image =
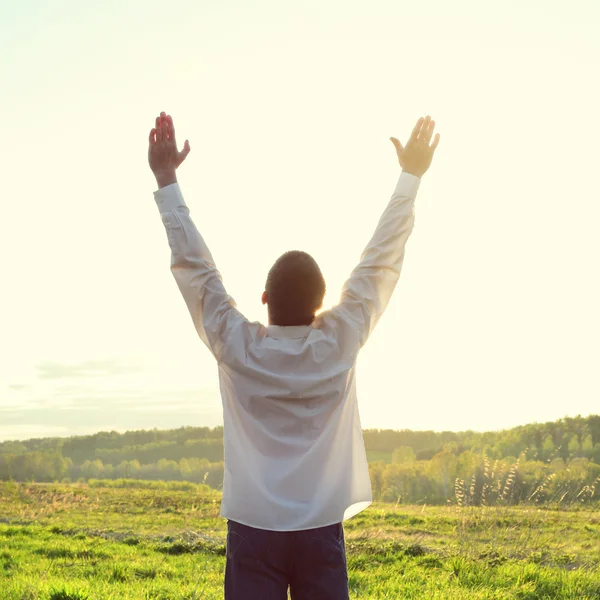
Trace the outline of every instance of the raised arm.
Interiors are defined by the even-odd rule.
[[[387,306],[400,276],[405,250],[405,246],[414,226],[414,202],[422,177],[430,166],[435,149],[440,141],[437,133],[432,145],[430,144],[435,125],[429,116],[418,120],[405,147],[395,138],[390,138],[395,146],[402,171],[393,194],[379,222],[375,232],[362,254],[360,261],[344,285],[339,304],[331,310],[332,314],[351,325],[358,335],[361,347],[365,344]]]
[[[236,307],[235,301],[227,294],[209,249],[190,217],[190,212],[184,201],[176,176],[176,170],[191,150],[187,139],[182,151],[178,153],[172,118],[163,112],[156,120],[156,127],[151,130],[149,144],[149,164],[156,178],[159,189],[154,195],[166,232],[171,251],[171,270],[188,308],[198,335],[217,359],[221,358],[223,349],[232,328],[245,319]]]

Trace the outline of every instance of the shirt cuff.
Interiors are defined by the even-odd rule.
[[[160,213],[162,214],[179,207],[185,207],[186,205],[178,182],[175,182],[159,189],[154,192],[154,197]]]
[[[393,196],[407,196],[414,199],[420,186],[421,178],[409,173],[402,172],[399,177]]]

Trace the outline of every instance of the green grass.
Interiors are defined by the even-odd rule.
[[[0,483],[0,600],[88,600],[99,599],[206,600],[223,598],[226,521],[220,517],[220,494],[204,489],[189,490],[106,488],[82,485]],[[553,598],[600,599],[600,511],[548,508],[398,506],[378,503],[344,523],[350,582],[351,598],[377,599],[512,600],[541,600]]]

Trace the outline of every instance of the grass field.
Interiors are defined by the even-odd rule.
[[[207,490],[125,489],[56,484],[24,484],[0,483],[0,599],[9,600],[151,599],[156,600],[222,599],[226,522],[220,516],[220,494]],[[349,572],[351,598],[378,599],[515,599],[542,600],[547,598],[600,599],[600,512],[589,510],[407,506],[376,504],[344,523]]]

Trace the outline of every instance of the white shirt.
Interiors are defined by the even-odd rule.
[[[199,336],[217,360],[224,419],[224,474],[221,516],[252,527],[278,531],[289,531],[316,528],[346,520],[365,509],[373,500],[356,394],[356,359],[388,304],[401,272],[406,242],[414,226],[414,201],[421,179],[403,172],[372,238],[344,286],[339,305],[318,314],[310,326],[279,326],[250,322],[237,310],[235,301],[228,295],[206,244],[191,219],[177,182],[154,192],[172,253],[170,266]]]

